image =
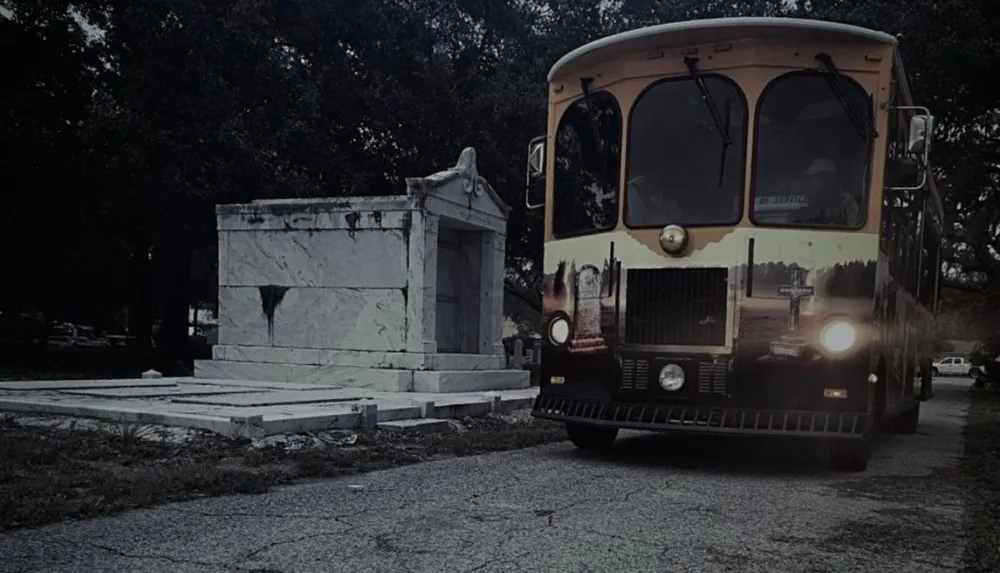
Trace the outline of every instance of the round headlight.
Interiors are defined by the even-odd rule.
[[[667,364],[661,368],[658,378],[659,385],[665,390],[672,392],[680,389],[683,385],[685,381],[685,374],[683,368],[676,364]]]
[[[686,247],[688,236],[686,231],[681,227],[677,225],[668,225],[660,232],[659,241],[661,248],[666,252],[670,254],[676,254],[681,252]]]
[[[843,352],[853,347],[857,339],[857,332],[854,325],[846,321],[838,320],[830,323],[824,326],[820,334],[820,343],[826,350],[836,353]]]
[[[565,344],[569,337],[570,333],[570,325],[567,319],[563,317],[557,317],[550,322],[548,330],[549,340],[555,345],[560,345]]]

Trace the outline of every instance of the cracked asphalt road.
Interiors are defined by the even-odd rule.
[[[213,498],[105,518],[21,531],[0,537],[0,572],[132,571],[137,572],[439,572],[706,572],[953,572],[961,565],[963,508],[956,467],[961,450],[968,380],[938,380],[935,399],[925,404],[917,436],[879,436],[869,470],[863,474],[843,474],[827,469],[822,455],[809,445],[748,440],[691,440],[639,434],[622,438],[611,460],[588,456],[563,443],[519,451],[434,462],[343,479],[284,488],[266,495]]]

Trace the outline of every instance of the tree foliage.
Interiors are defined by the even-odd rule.
[[[525,143],[545,130],[545,77],[548,67],[565,52],[608,33],[662,22],[702,17],[798,15],[860,24],[899,35],[915,98],[932,109],[941,124],[935,159],[948,213],[948,260],[965,288],[1000,290],[1000,192],[997,171],[1000,146],[993,82],[1000,73],[1000,5],[969,0],[914,0],[903,7],[887,0],[711,0],[543,0],[224,0],[206,3],[193,0],[0,0],[4,115],[0,116],[0,164],[10,216],[0,232],[0,261],[6,271],[0,285],[0,308],[39,308],[53,315],[107,325],[127,306],[133,329],[143,333],[158,314],[175,345],[184,339],[188,301],[214,299],[214,205],[269,197],[330,196],[399,193],[404,177],[431,173],[452,163],[463,146],[476,146],[482,171],[513,208],[508,235],[510,286],[530,299],[539,284],[540,219],[524,209],[522,195]]]

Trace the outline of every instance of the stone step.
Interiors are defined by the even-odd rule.
[[[530,387],[530,373],[525,370],[514,370],[451,371],[417,371],[413,373],[413,392],[446,393],[476,392],[525,389]]]
[[[400,370],[488,370],[504,368],[506,362],[506,357],[486,354],[393,352],[272,347],[229,345],[214,345],[212,351],[214,360],[241,363],[288,364],[307,366],[330,366]]]
[[[276,364],[219,360],[195,360],[195,378],[271,381],[314,385],[318,387],[347,388],[360,388],[391,392],[406,392],[412,387],[412,371],[396,369],[382,369],[340,366],[312,366],[293,364]]]
[[[290,364],[273,364],[212,360],[197,360],[195,364],[195,377],[199,379],[231,379],[313,384],[333,388],[359,388],[391,392],[415,392],[446,393],[525,389],[530,386],[530,373],[525,370],[504,369],[484,370],[456,370],[418,371],[336,366],[310,366]]]

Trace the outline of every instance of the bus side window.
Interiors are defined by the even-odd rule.
[[[935,305],[937,279],[940,272],[939,254],[940,246],[940,235],[935,225],[925,219],[925,225],[921,255],[921,271],[919,300],[922,305],[929,309],[933,310]]]
[[[890,187],[900,183],[898,167],[908,161],[907,154],[909,119],[906,112],[895,109],[902,104],[896,82],[892,81],[886,140],[886,162],[883,184],[882,218],[880,246],[888,258],[889,273],[911,294],[916,295],[921,282],[919,266],[922,248],[917,239],[920,225],[921,195],[912,191],[890,191]]]
[[[881,212],[881,224],[879,245],[881,250],[888,255],[891,253],[891,247],[892,243],[891,239],[892,229],[891,206],[891,193],[883,188]]]
[[[922,246],[920,242],[921,213],[923,209],[923,195],[916,192],[906,192],[907,200],[907,207],[905,212],[906,222],[906,246],[904,255],[906,262],[906,272],[904,282],[904,287],[915,299],[919,293],[920,279],[920,266]]]
[[[617,99],[609,92],[598,91],[591,94],[589,99],[581,98],[573,102],[562,115],[555,136],[554,154],[553,197],[551,211],[553,236],[561,237],[585,234],[611,229],[616,225],[618,212],[622,125],[622,115]]]

